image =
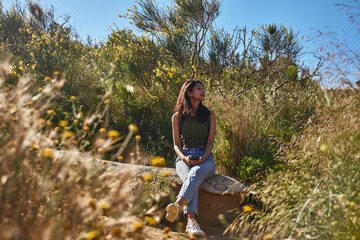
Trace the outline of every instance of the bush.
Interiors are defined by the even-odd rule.
[[[258,200],[263,201],[265,207],[256,209],[250,213],[240,213],[237,219],[231,226],[232,230],[240,234],[249,234],[259,240],[264,234],[268,233],[281,238],[290,238],[295,237],[301,239],[311,238],[320,239],[355,239],[359,237],[359,212],[357,207],[360,202],[358,180],[360,167],[358,163],[359,141],[359,117],[357,111],[360,101],[355,92],[339,91],[327,94],[332,105],[329,106],[327,101],[319,99],[316,110],[302,133],[296,134],[288,145],[284,161],[288,162],[283,170],[269,175],[266,181],[262,181],[252,187],[253,190],[258,191]],[[242,233],[240,229],[245,229]]]

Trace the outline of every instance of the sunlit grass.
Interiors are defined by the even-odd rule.
[[[72,122],[64,119],[53,121],[58,112],[48,107],[52,104],[52,97],[62,87],[56,80],[48,83],[41,92],[31,92],[31,77],[21,77],[17,86],[13,87],[6,87],[5,78],[0,78],[0,123],[0,174],[1,178],[0,189],[1,206],[0,239],[102,239],[147,238],[143,230],[145,225],[154,226],[160,222],[164,211],[160,208],[156,210],[156,214],[152,211],[143,216],[143,209],[151,208],[163,197],[155,197],[151,182],[155,176],[149,175],[139,179],[134,175],[135,171],[129,170],[118,172],[108,170],[88,161],[84,161],[79,153],[81,152],[101,158],[107,151],[115,155],[117,149],[129,142],[123,142],[119,132],[113,129],[109,130],[101,126],[101,122],[108,105],[98,107],[92,115],[84,116],[74,105]],[[146,199],[158,199],[150,204],[141,205],[141,210],[133,211],[135,202],[142,198],[144,183],[148,193]],[[133,123],[129,128],[129,136],[133,138],[133,133],[138,132],[138,128]],[[154,165],[159,166],[165,166],[165,159],[159,158]],[[8,71],[8,65],[0,64],[0,71]],[[140,135],[136,135],[137,145],[141,139]],[[124,159],[120,156],[116,160],[121,161]],[[69,101],[75,101],[74,97],[70,97]],[[163,177],[168,177],[169,173],[164,173]],[[127,151],[125,146],[123,153]]]
[[[257,183],[250,187],[257,195],[254,208],[250,206],[244,206],[236,219],[229,228],[237,235],[248,236],[258,239],[269,234],[282,239],[358,239],[360,230],[360,190],[359,180],[360,166],[359,162],[360,144],[360,119],[358,114],[359,96],[354,92],[350,95],[338,93],[330,95],[332,105],[328,106],[326,102],[319,101],[317,112],[312,116],[312,120],[307,127],[305,132],[293,136],[292,140],[283,157],[287,164],[282,166],[282,171],[278,171],[268,175],[268,179]]]

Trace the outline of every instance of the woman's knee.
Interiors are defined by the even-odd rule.
[[[198,165],[200,166],[193,167],[190,172],[192,176],[200,177],[204,177],[205,178],[209,175],[213,174],[215,170],[215,168],[210,165],[211,166],[204,166]]]
[[[182,181],[185,181],[186,178],[188,173],[190,170],[190,169],[185,163],[181,161],[177,161],[176,164],[176,171],[178,175]]]

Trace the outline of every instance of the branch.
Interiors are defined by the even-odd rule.
[[[246,88],[246,86],[250,76],[255,73],[262,71],[271,65],[277,60],[278,56],[277,55],[275,59],[270,61],[268,64],[261,68],[257,70],[252,70],[251,73],[247,74],[245,82],[241,91],[236,94],[236,97],[242,96],[240,95],[245,91],[249,90],[260,85],[269,80],[269,76],[263,81],[252,86],[248,88]]]
[[[269,79],[269,75],[266,79],[248,88],[244,89],[243,89],[235,95],[237,96],[235,97],[238,97],[245,91],[249,90],[258,86],[268,81]]]
[[[296,81],[300,81],[299,82],[305,79],[305,78],[302,78],[298,80],[291,80],[295,73],[299,73],[301,71],[298,71],[292,74],[292,75],[288,77],[289,78],[277,87],[274,89],[274,93],[275,92],[279,89],[285,85],[290,82]],[[311,75],[307,76],[306,78],[310,78],[314,76],[319,70],[324,62],[325,61],[321,61],[321,59],[320,59],[317,65],[317,66]]]

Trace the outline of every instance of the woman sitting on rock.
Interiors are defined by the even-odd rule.
[[[199,187],[205,180],[213,175],[215,171],[215,166],[213,154],[211,152],[214,145],[215,131],[216,127],[215,118],[215,113],[201,104],[205,99],[205,93],[204,88],[201,82],[197,80],[188,80],[182,87],[179,94],[172,119],[172,129],[173,133],[174,149],[177,155],[176,164],[176,170],[183,183],[182,187],[177,197],[176,202],[168,205],[166,209],[166,219],[172,222],[176,219],[180,211],[183,206],[187,221],[186,232],[190,235],[198,237],[205,235],[195,219],[198,215],[198,191]]]

